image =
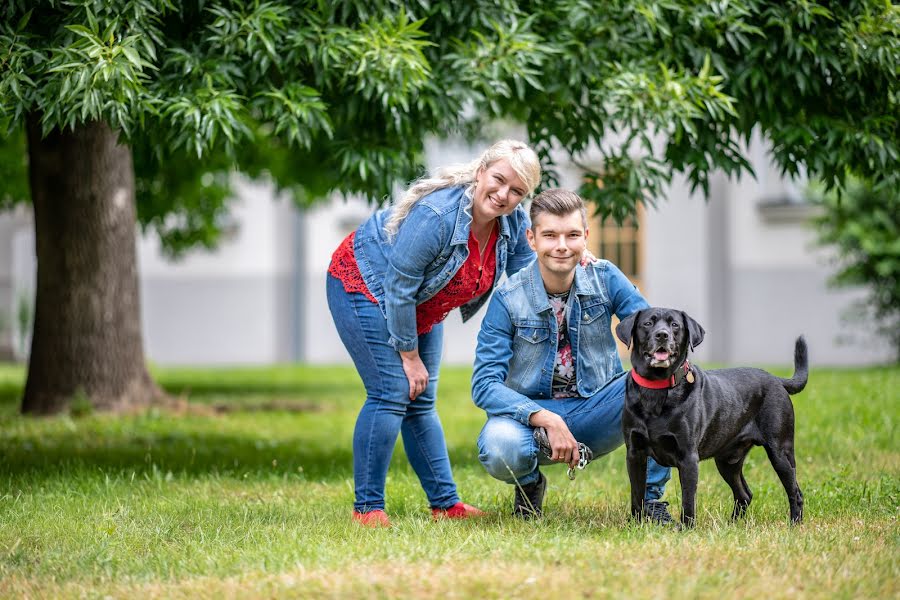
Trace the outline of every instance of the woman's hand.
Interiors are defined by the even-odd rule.
[[[402,366],[409,382],[409,397],[410,401],[414,401],[418,396],[424,392],[428,384],[429,374],[419,355],[418,350],[401,351]]]
[[[543,409],[531,415],[529,420],[530,424],[536,427],[544,427],[547,432],[552,452],[551,460],[566,463],[573,469],[577,466],[580,458],[579,445],[564,421],[560,416],[545,409]]]
[[[580,264],[583,267],[585,267],[589,264],[598,262],[599,260],[591,251],[585,248],[583,252],[581,257]]]

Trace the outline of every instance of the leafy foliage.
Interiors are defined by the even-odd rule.
[[[836,246],[839,268],[832,282],[840,286],[865,286],[869,292],[864,304],[879,322],[878,332],[892,344],[896,360],[900,362],[900,195],[884,189],[877,189],[863,182],[855,181],[848,185],[845,194],[826,194],[819,199],[825,211],[816,221],[820,235],[820,243]]]
[[[430,0],[8,0],[0,8],[0,130],[13,155],[23,156],[21,126],[26,114],[39,114],[45,131],[105,119],[134,148],[140,222],[159,231],[175,253],[196,243],[213,244],[228,206],[228,174],[236,169],[255,177],[266,175],[305,202],[334,191],[359,193],[381,202],[397,184],[420,175],[425,136],[459,134],[475,138],[499,118],[523,122],[547,169],[545,183],[555,182],[553,152],[561,150],[584,168],[588,182],[581,192],[597,201],[600,212],[620,218],[634,211],[635,202],[656,203],[675,173],[685,173],[694,186],[708,192],[709,173],[719,168],[731,176],[750,169],[743,145],[757,129],[772,141],[774,158],[787,175],[802,168],[839,188],[849,173],[874,181],[880,188],[897,190],[900,149],[897,71],[900,66],[900,10],[885,0],[763,2],[759,0],[642,2],[638,0],[475,1],[464,3]],[[5,179],[0,198],[23,198],[24,185]]]

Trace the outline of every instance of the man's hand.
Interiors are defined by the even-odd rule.
[[[409,397],[410,401],[416,400],[414,399],[424,392],[428,384],[429,374],[419,355],[418,350],[401,351],[402,366],[409,382]]]
[[[566,463],[573,468],[577,466],[580,457],[578,443],[561,417],[553,412],[546,410],[541,410],[531,415],[529,422],[532,426],[546,428],[552,452],[551,460]]]

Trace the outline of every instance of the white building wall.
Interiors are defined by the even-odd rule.
[[[235,184],[236,196],[231,214],[237,226],[216,251],[193,250],[181,259],[173,260],[163,255],[158,238],[151,234],[138,240],[139,271],[141,275],[142,313],[146,354],[150,361],[160,364],[266,364],[293,360],[297,321],[294,308],[294,271],[297,260],[294,241],[297,236],[297,211],[287,199],[273,200],[273,189],[270,185],[239,180]]]
[[[30,208],[24,205],[20,205],[6,213],[0,213],[0,359],[24,359],[29,351],[34,310],[34,300],[36,273],[36,265],[33,223]]]
[[[643,257],[642,292],[652,305],[683,309],[702,323],[710,321],[709,291],[709,270],[706,261],[709,242],[708,206],[701,196],[690,194],[688,184],[680,177],[670,188],[665,198],[659,200],[655,208],[651,207],[646,210],[646,215],[640,226],[639,234],[644,246]],[[698,356],[705,358],[710,345],[698,349]]]

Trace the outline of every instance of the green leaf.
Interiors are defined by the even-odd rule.
[[[25,31],[30,19],[34,9],[32,8],[27,11],[19,20],[16,26],[16,32],[20,33]]]
[[[93,31],[81,25],[65,25],[64,28],[82,37],[99,43],[99,40]]]

